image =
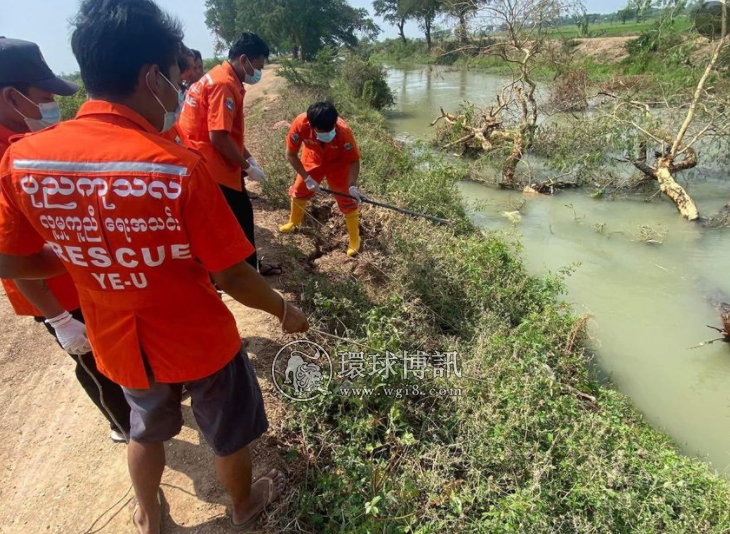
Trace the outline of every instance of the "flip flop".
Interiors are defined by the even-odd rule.
[[[229,514],[229,527],[235,531],[247,531],[256,523],[260,516],[268,506],[277,500],[281,495],[281,493],[277,493],[275,483],[272,476],[265,476],[258,479],[255,483],[262,481],[268,482],[268,496],[266,502],[261,510],[248,520],[241,524],[235,524],[233,520],[233,516]],[[282,475],[284,479],[282,484],[286,484],[286,477],[280,470],[273,470],[269,473],[275,472],[275,476]]]
[[[163,522],[164,515],[163,510],[163,500],[162,491],[161,488],[158,492],[158,501],[160,508],[161,513],[159,530],[160,534],[162,534]],[[136,520],[136,514],[139,509],[139,505],[135,498],[135,503],[133,508],[131,520],[133,525],[135,529],[139,532],[140,528]]]
[[[261,264],[259,270],[259,274],[266,277],[273,276],[281,276],[283,273],[283,267],[279,264]]]

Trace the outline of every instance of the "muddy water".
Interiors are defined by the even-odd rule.
[[[400,66],[388,69],[388,82],[396,98],[397,104],[388,114],[395,132],[400,139],[427,138],[433,133],[430,123],[440,115],[440,106],[451,112],[458,111],[459,106],[466,100],[478,105],[487,106],[493,96],[508,82],[510,78],[490,75],[478,72],[434,66],[424,67]]]
[[[683,451],[707,460],[720,472],[730,477],[730,346],[720,343],[693,349],[702,342],[718,337],[707,325],[720,326],[717,302],[730,302],[730,230],[705,230],[682,221],[671,204],[660,199],[647,203],[636,199],[596,200],[581,192],[567,192],[551,198],[527,198],[520,221],[507,215],[520,207],[524,198],[518,193],[497,191],[475,183],[465,183],[460,186],[475,223],[484,228],[503,232],[509,238],[521,241],[525,261],[534,274],[553,272],[572,266],[576,270],[567,278],[568,296],[577,313],[593,315],[591,327],[597,363],[605,375],[632,399],[650,422],[670,434]],[[432,134],[427,124],[438,114],[439,105],[456,106],[462,99],[478,99],[501,86],[502,79],[480,73],[418,69],[391,69],[389,78],[398,100],[392,119],[393,130],[400,137],[425,137]],[[730,176],[719,169],[701,169],[689,189],[704,213],[713,213],[730,199]]]

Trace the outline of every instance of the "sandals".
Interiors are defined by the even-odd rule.
[[[162,490],[158,490],[158,502],[160,506],[160,521],[158,533],[162,534],[164,512],[163,507],[163,497]],[[135,503],[133,509],[131,519],[133,525],[137,532],[139,532],[140,528],[136,520],[136,515],[139,509],[139,505],[135,498]]]
[[[268,488],[267,499],[262,509],[245,522],[241,524],[234,523],[232,515],[229,515],[229,527],[235,531],[248,531],[257,521],[263,511],[280,497],[282,492],[281,490],[277,490],[274,478],[281,476],[282,480],[281,485],[283,486],[286,482],[286,477],[281,471],[275,470],[271,470],[268,475],[258,479],[254,484],[261,482],[268,482]]]
[[[259,269],[259,274],[266,277],[275,276],[281,276],[283,273],[283,267],[279,264],[265,264],[261,263]]]

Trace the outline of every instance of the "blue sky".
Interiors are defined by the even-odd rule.
[[[69,21],[77,10],[79,0],[0,0],[0,35],[33,41],[39,44],[51,68],[58,72],[72,72],[79,69],[70,48]],[[204,22],[204,0],[157,0],[158,4],[180,18],[184,23],[186,35],[186,43],[189,47],[199,49],[205,57],[212,57],[214,40]],[[625,4],[626,0],[587,0],[587,6],[590,12],[614,12]],[[386,37],[395,37],[397,30],[381,21],[378,21]],[[350,0],[350,4],[371,10],[371,0]],[[407,35],[420,36],[420,32],[415,24],[410,24],[407,30]]]

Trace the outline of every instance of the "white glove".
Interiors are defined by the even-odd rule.
[[[252,181],[259,182],[263,182],[267,181],[267,177],[263,170],[259,167],[252,163],[251,163],[249,167],[244,171],[247,173],[247,178]]]
[[[65,351],[72,355],[83,355],[89,353],[92,349],[86,334],[86,326],[81,322],[73,318],[69,312],[65,311],[60,315],[45,322],[55,329],[55,331],[59,342]]]
[[[247,159],[249,164],[255,166],[259,168],[261,168],[258,164],[256,160],[253,156],[252,156]]]
[[[369,198],[362,194],[356,186],[350,186],[349,191],[350,196],[354,197],[358,204],[362,203],[363,200],[367,200]]]
[[[320,186],[311,176],[307,176],[304,181],[306,186],[309,191],[314,192],[318,190],[319,190]]]

